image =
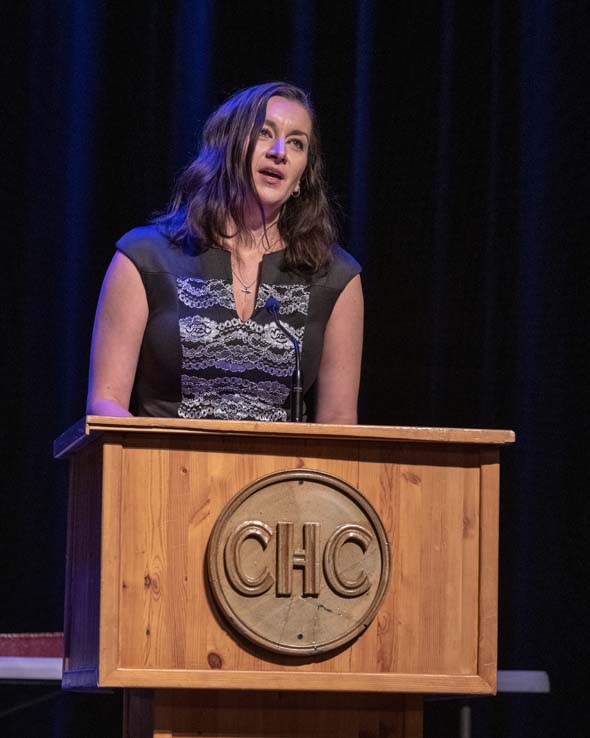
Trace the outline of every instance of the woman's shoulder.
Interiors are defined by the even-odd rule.
[[[334,268],[350,272],[355,275],[361,272],[362,268],[359,262],[347,251],[339,245],[333,245],[333,262]]]
[[[153,225],[149,225],[134,228],[123,235],[116,243],[116,248],[127,256],[141,272],[150,271],[160,271],[171,247],[170,241],[158,227]]]
[[[124,234],[116,243],[116,247],[130,259],[141,273],[169,273],[173,274],[188,273],[195,269],[198,261],[198,254],[195,249],[173,243],[163,228],[157,225],[148,225],[135,228]]]
[[[327,268],[317,275],[317,283],[323,286],[335,289],[343,289],[350,280],[361,272],[362,268],[359,262],[347,251],[339,245],[332,246],[332,258]]]

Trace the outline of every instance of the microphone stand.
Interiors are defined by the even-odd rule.
[[[291,422],[302,422],[303,416],[303,386],[301,368],[301,359],[300,344],[297,338],[290,333],[283,325],[278,317],[279,302],[272,296],[266,300],[266,308],[273,317],[276,324],[282,332],[293,344],[295,355],[295,368],[292,376],[291,399]]]

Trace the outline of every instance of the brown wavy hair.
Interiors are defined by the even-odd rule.
[[[204,127],[198,156],[182,173],[177,181],[169,209],[152,221],[165,231],[172,242],[179,245],[196,243],[199,250],[212,247],[223,248],[225,239],[234,235],[250,236],[244,220],[244,210],[247,197],[253,194],[260,207],[264,223],[264,213],[254,185],[251,168],[252,157],[258,136],[265,119],[267,102],[274,95],[298,102],[307,110],[312,122],[307,165],[300,182],[300,197],[291,197],[282,207],[277,224],[280,236],[285,243],[284,267],[304,273],[314,273],[329,265],[336,236],[335,223],[326,192],[318,132],[314,112],[308,95],[298,87],[282,82],[273,82],[247,88],[234,94],[210,116]],[[226,233],[229,217],[236,227],[237,233]]]

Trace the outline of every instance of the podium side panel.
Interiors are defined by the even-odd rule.
[[[481,451],[482,529],[482,537],[480,557],[480,566],[482,585],[480,593],[479,646],[478,673],[489,685],[492,692],[495,693],[497,676],[498,578],[499,514],[499,478],[500,474],[499,451],[492,449],[486,449]]]
[[[63,686],[67,688],[96,687],[98,680],[98,658],[100,579],[100,548],[102,465],[102,449],[100,444],[94,444],[82,450],[70,461],[65,605]]]

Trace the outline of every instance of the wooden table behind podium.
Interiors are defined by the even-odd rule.
[[[70,496],[67,557],[64,687],[127,687],[125,735],[134,738],[149,736],[282,736],[379,738],[422,735],[422,693],[495,693],[496,680],[499,447],[515,439],[510,431],[293,424],[88,416],[55,441],[55,456],[70,460]],[[236,635],[217,611],[210,594],[204,562],[211,530],[225,505],[237,492],[265,474],[294,469],[312,469],[331,474],[358,489],[374,508],[386,529],[391,549],[391,578],[383,602],[368,630],[344,648],[308,658],[274,654]]]

